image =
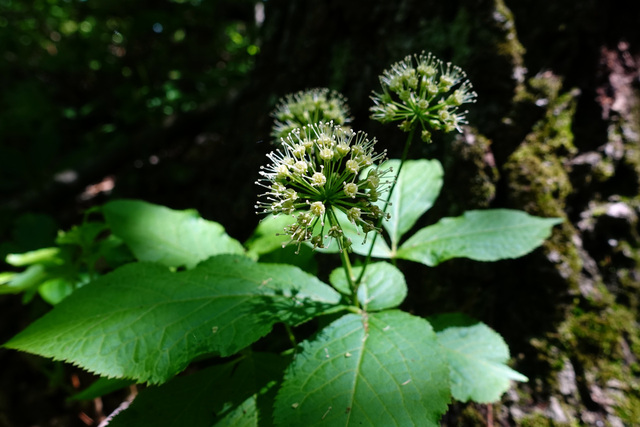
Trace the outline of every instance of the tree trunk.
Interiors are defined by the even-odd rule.
[[[445,166],[445,191],[422,224],[472,208],[507,207],[565,220],[544,247],[521,259],[488,264],[455,259],[431,270],[406,264],[411,291],[418,296],[404,307],[425,316],[443,311],[462,311],[483,320],[503,334],[512,349],[514,367],[530,378],[529,383],[519,384],[496,406],[456,404],[446,418],[447,425],[477,425],[490,422],[501,425],[630,425],[640,419],[640,399],[637,362],[640,355],[640,337],[637,332],[640,244],[637,218],[640,211],[640,97],[639,90],[640,42],[636,24],[640,21],[640,5],[636,2],[547,2],[487,0],[445,2],[405,0],[401,1],[307,2],[268,1],[266,5],[261,59],[255,71],[252,89],[264,97],[254,105],[265,114],[279,96],[309,87],[327,86],[345,93],[355,117],[354,127],[369,131],[396,157],[403,137],[393,126],[378,126],[368,120],[369,92],[379,88],[377,76],[392,63],[410,54],[429,51],[464,68],[479,95],[478,103],[470,107],[470,126],[458,138],[441,138],[429,146],[416,146],[412,155],[439,158]],[[261,131],[267,136],[269,121]]]

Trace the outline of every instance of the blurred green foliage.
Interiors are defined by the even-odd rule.
[[[86,220],[82,223],[74,226],[68,231],[59,231],[53,246],[41,248],[22,253],[7,253],[5,260],[7,264],[25,270],[18,272],[10,271],[0,272],[0,294],[13,293],[23,293],[23,302],[29,302],[37,292],[46,301],[54,306],[77,289],[103,273],[133,260],[131,253],[124,245],[121,239],[111,234],[107,224],[101,221]],[[41,227],[42,221],[37,223]]]
[[[0,123],[0,200],[18,196],[28,190],[37,191],[47,185],[58,172],[85,164],[88,158],[99,156],[109,145],[134,143],[131,136],[138,131],[159,128],[170,116],[194,110],[223,96],[242,83],[242,79],[251,69],[259,49],[256,39],[255,1],[221,1],[175,0],[128,2],[120,0],[0,0],[0,82],[2,119]]]

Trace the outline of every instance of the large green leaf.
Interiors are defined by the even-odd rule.
[[[510,368],[506,364],[510,357],[508,347],[500,335],[484,324],[476,321],[469,322],[465,325],[459,325],[455,316],[451,317],[447,316],[448,320],[452,320],[447,327],[447,321],[438,320],[439,325],[434,327],[441,328],[437,333],[438,342],[446,349],[446,357],[450,367],[451,390],[454,398],[464,402],[471,400],[480,403],[486,403],[498,401],[503,393],[509,389],[511,380],[522,381],[529,381],[526,377]]]
[[[439,161],[422,159],[423,160],[409,160],[405,161],[393,191],[387,211],[390,215],[390,219],[382,223],[391,240],[391,249],[396,250],[400,240],[405,233],[410,230],[419,218],[432,207],[441,190],[443,181],[443,169]],[[381,168],[385,169],[390,167],[395,171],[399,170],[400,160],[393,159],[384,163]],[[378,204],[382,208],[384,204],[381,200]]]
[[[298,324],[336,305],[341,297],[332,288],[293,266],[260,264],[240,256],[220,255],[202,263],[192,270],[175,273],[160,265],[147,263],[130,264],[100,278],[75,292],[51,311],[8,342],[8,347],[71,362],[103,376],[132,378],[153,383],[163,382],[186,367],[192,359],[202,354],[215,353],[224,356],[233,354],[268,333],[277,321]]]
[[[345,315],[322,330],[314,340],[303,343],[302,349],[287,372],[277,399],[274,414],[277,423],[284,426],[313,426],[317,425],[348,426],[437,426],[441,416],[446,411],[450,396],[448,367],[444,360],[434,332],[427,321],[400,311],[387,311],[378,313]]]
[[[530,252],[541,244],[551,233],[551,228],[563,220],[556,218],[542,218],[529,215],[521,211],[505,209],[466,211],[463,216],[452,218],[443,218],[438,223],[421,229],[403,243],[397,253],[396,257],[422,263],[429,266],[434,266],[446,260],[457,257],[464,257],[480,261],[494,261],[507,258],[517,258]]]
[[[145,427],[168,426],[181,427],[185,426],[196,427],[251,426],[255,427],[269,423],[259,423],[261,409],[266,409],[267,416],[271,409],[259,404],[258,399],[263,397],[280,380],[288,359],[280,356],[264,353],[255,353],[222,365],[213,366],[190,375],[177,377],[160,386],[143,389],[132,403],[129,408],[118,415],[109,423],[109,427],[128,426]]]
[[[365,271],[364,275],[358,289],[358,300],[365,310],[370,311],[375,311],[399,306],[403,301],[407,294],[407,288],[404,276],[397,268],[386,262],[371,263]],[[351,295],[351,290],[348,283],[345,271],[342,267],[333,271],[330,276],[330,281],[333,286],[341,292],[347,295]],[[362,267],[353,267],[353,273],[356,279],[362,274]]]
[[[138,260],[156,262],[171,267],[186,266],[191,269],[199,262],[217,254],[242,254],[244,250],[241,244],[227,235],[223,227],[216,222],[204,220],[193,210],[179,211],[137,200],[119,200],[106,203],[102,209],[106,220],[113,233],[122,239],[130,248]]]

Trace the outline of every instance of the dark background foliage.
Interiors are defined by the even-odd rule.
[[[561,425],[569,423],[624,425],[640,419],[639,338],[637,333],[640,188],[640,31],[640,3],[631,1],[428,0],[327,2],[166,0],[160,1],[0,0],[0,256],[52,245],[56,232],[81,221],[83,210],[113,198],[138,198],[178,209],[195,208],[206,218],[221,222],[233,237],[245,241],[257,223],[254,211],[257,171],[270,147],[270,112],[280,96],[309,87],[326,86],[346,94],[358,128],[375,135],[393,158],[405,139],[397,129],[368,121],[369,95],[383,69],[406,55],[426,50],[465,69],[480,97],[470,109],[470,128],[455,138],[438,137],[430,146],[414,144],[412,155],[440,158],[445,167],[445,191],[421,225],[473,208],[510,207],[567,219],[545,247],[522,259],[489,264],[454,259],[434,269],[405,264],[413,298],[403,307],[422,316],[455,309],[484,320],[504,335],[512,349],[516,367],[532,379],[495,405],[455,405],[445,421],[451,425]],[[74,374],[88,381],[77,369],[0,349],[0,426],[45,425],[92,425],[86,417],[99,415],[94,403],[67,403]],[[0,338],[3,342],[48,308],[38,300],[24,307],[19,296],[0,296]],[[104,414],[116,407],[123,395],[104,400]]]

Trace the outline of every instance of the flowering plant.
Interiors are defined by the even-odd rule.
[[[336,91],[332,91],[326,88],[315,88],[291,94],[280,100],[272,114],[274,121],[272,136],[278,140],[287,136],[290,132],[307,124],[323,122],[332,122],[336,125],[346,127],[351,121],[349,109],[345,98]]]
[[[509,388],[511,380],[526,381],[526,377],[507,366],[510,356],[505,341],[486,325],[458,313],[422,318],[398,309],[409,293],[402,267],[407,260],[431,267],[457,256],[487,262],[525,255],[543,243],[559,219],[534,217],[522,212],[505,209],[469,211],[413,231],[417,221],[435,202],[443,184],[443,168],[436,159],[407,159],[408,148],[420,123],[421,139],[430,141],[430,131],[457,131],[467,122],[459,106],[476,100],[463,71],[428,54],[400,61],[381,74],[382,93],[373,95],[372,118],[384,122],[401,121],[400,129],[409,132],[401,160],[391,159],[375,151],[376,139],[345,127],[345,99],[327,90],[316,89],[286,97],[277,108],[274,135],[284,133],[257,180],[263,192],[255,208],[266,216],[245,245],[227,235],[220,224],[200,218],[191,211],[177,211],[136,200],[111,201],[99,209],[104,221],[79,227],[64,240],[88,242],[86,259],[99,259],[110,250],[125,246],[136,261],[116,256],[125,264],[66,295],[50,312],[10,340],[4,346],[70,362],[103,377],[81,395],[85,399],[135,382],[148,383],[131,405],[111,421],[109,426],[156,425],[222,426],[227,425],[311,425],[348,426],[413,425],[436,426],[452,400],[494,403]],[[29,293],[49,285],[48,267],[63,264],[55,247],[10,258],[28,269],[12,276],[0,291]],[[291,242],[299,252],[338,252],[340,267],[316,277],[317,265],[293,256],[274,264],[266,262]],[[114,245],[94,244],[109,229]],[[318,330],[296,327],[317,318]],[[373,239],[355,238],[373,231]],[[176,376],[190,365],[189,375]]]
[[[320,122],[294,129],[282,142],[281,148],[267,155],[272,162],[260,171],[263,178],[256,183],[268,190],[256,207],[263,213],[287,214],[296,216],[296,222],[284,230],[297,245],[309,241],[315,247],[324,248],[324,232],[331,238],[335,238],[341,250],[351,246],[349,238],[345,239],[332,208],[338,209],[346,214],[349,220],[366,234],[377,229],[376,224],[386,214],[374,203],[389,184],[383,178],[390,170],[381,170],[374,164],[385,158],[385,153],[378,154],[374,152],[375,139],[369,140],[366,134],[332,124]],[[369,167],[365,177],[359,173]]]
[[[383,123],[400,121],[400,129],[409,132],[419,123],[421,127],[421,139],[427,142],[431,140],[431,130],[441,130],[445,132],[460,131],[462,125],[467,124],[465,111],[460,111],[459,107],[463,104],[476,102],[477,95],[472,89],[472,85],[461,68],[450,63],[445,64],[430,53],[426,55],[422,53],[413,57],[409,56],[393,65],[379,77],[383,93],[375,93],[372,97],[374,104],[371,108],[372,118]]]

